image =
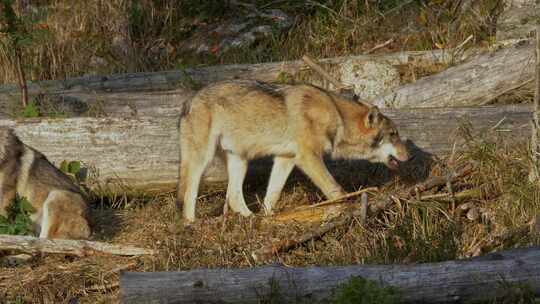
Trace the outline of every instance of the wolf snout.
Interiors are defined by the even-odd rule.
[[[411,156],[406,147],[403,144],[399,146],[397,150],[397,155],[395,155],[395,158],[400,162],[408,162],[406,161],[410,160]]]

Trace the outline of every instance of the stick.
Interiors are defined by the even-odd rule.
[[[285,252],[312,239],[317,239],[336,228],[343,226],[349,222],[354,217],[361,216],[361,209],[353,209],[350,213],[342,215],[341,219],[325,223],[318,227],[310,231],[295,238],[282,240],[263,247],[252,252],[252,256],[255,261],[263,261],[281,252]]]
[[[451,175],[450,178],[444,177],[439,176],[433,177],[420,184],[413,186],[406,191],[406,197],[409,198],[414,196],[418,193],[424,192],[438,186],[446,185],[448,181],[453,182],[471,173],[473,168],[472,164],[468,163],[459,170]]]
[[[375,46],[371,49],[366,52],[365,53],[365,54],[369,54],[377,50],[386,46],[394,41],[394,38],[392,38],[383,43]]]
[[[368,197],[366,193],[364,193],[361,195],[361,199],[360,216],[359,214],[361,224],[363,225],[365,224],[367,219],[368,203]]]
[[[86,256],[99,253],[106,254],[126,256],[152,255],[155,253],[153,250],[125,245],[109,244],[109,243],[80,240],[48,239],[38,238],[30,236],[0,235],[0,250],[13,250],[32,254],[37,253],[46,253],[63,254],[77,256]]]
[[[303,208],[313,208],[331,204],[338,202],[345,199],[357,196],[364,193],[374,191],[378,191],[378,187],[371,187],[363,189],[350,193],[346,194],[340,197],[324,201],[316,204],[310,205]]]
[[[338,92],[345,88],[346,88],[346,86],[342,84],[342,83],[332,76],[321,67],[315,60],[311,58],[307,55],[303,55],[302,59],[309,67],[319,74],[326,80],[333,84]]]
[[[488,99],[481,103],[479,104],[482,105],[487,105],[491,103],[494,100],[505,94],[520,88],[534,81],[535,79],[536,78],[531,78],[527,80],[526,80],[523,82],[516,84],[518,85],[512,86],[500,92]]]

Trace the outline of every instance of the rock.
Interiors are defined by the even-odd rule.
[[[283,31],[291,27],[293,23],[292,18],[280,10],[276,9],[269,9],[251,13],[243,17],[225,21],[220,24],[216,24],[200,25],[200,27],[187,42],[180,46],[180,50],[186,52],[194,52],[200,55],[205,54],[212,53],[218,56],[233,48],[247,47],[261,38],[270,36]]]
[[[400,85],[400,76],[398,70],[393,66],[385,62],[369,61],[363,61],[359,62],[354,60],[348,60],[340,66],[340,74],[341,82],[347,85],[352,85],[354,88],[354,93],[361,98],[368,101],[383,93]]]

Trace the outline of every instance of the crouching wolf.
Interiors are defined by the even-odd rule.
[[[91,232],[88,220],[88,204],[85,196],[71,179],[50,163],[43,154],[22,143],[10,128],[0,128],[0,214],[6,215],[6,208],[15,198],[16,194],[26,198],[31,204],[35,210],[31,217],[35,230],[39,233],[39,237],[44,238],[82,239],[88,238]]]
[[[396,168],[400,161],[408,161],[409,155],[392,121],[380,113],[377,107],[354,101],[310,85],[297,85],[279,88],[257,81],[227,81],[208,86],[197,93],[183,112],[180,119],[180,139],[181,157],[177,198],[177,207],[183,206],[183,219],[194,222],[196,200],[201,177],[210,161],[216,156],[223,158],[227,164],[228,182],[226,200],[232,210],[246,216],[252,215],[244,200],[242,187],[249,160],[265,156],[273,156],[273,165],[264,201],[264,207],[267,214],[271,214],[272,206],[279,198],[285,183],[294,166],[298,166],[329,199],[341,196],[345,193],[329,172],[323,161],[323,156],[328,153],[332,158],[361,159],[384,163],[391,168]]]

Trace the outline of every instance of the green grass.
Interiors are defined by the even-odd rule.
[[[358,277],[353,277],[350,281],[337,288],[334,298],[329,302],[333,304],[393,304],[399,302],[398,292],[395,288],[387,287],[381,287],[378,283]]]

